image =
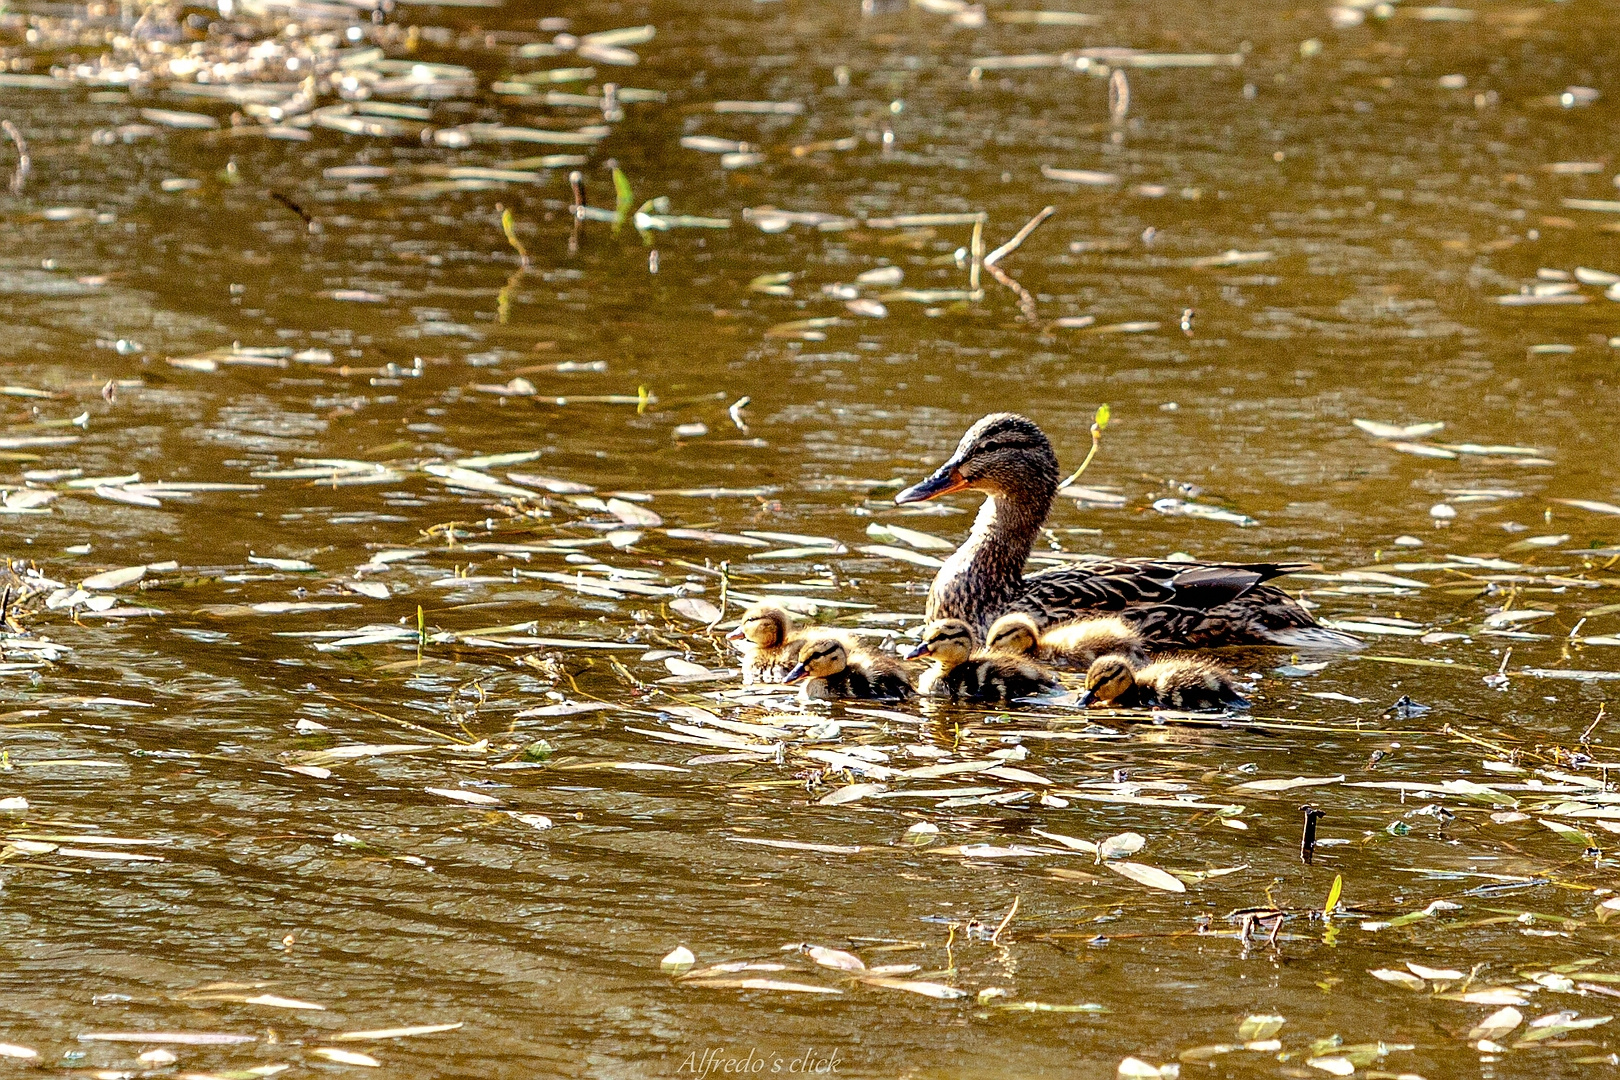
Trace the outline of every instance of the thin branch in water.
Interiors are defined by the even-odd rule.
[[[1060,490],[1075,483],[1091,464],[1100,448],[1101,438],[1111,416],[1111,407],[1105,402],[1097,408],[1091,428],[1092,445],[1081,465],[1059,485]]]
[[[579,252],[584,216],[582,212],[587,205],[583,174],[578,170],[572,170],[568,177],[573,197],[573,208],[574,220],[568,247],[569,255],[575,255]]]
[[[280,191],[272,190],[269,193],[270,198],[298,215],[304,222],[308,231],[313,233],[320,232],[320,225],[305,208]]]
[[[8,119],[0,121],[0,127],[16,146],[18,153],[18,163],[10,181],[10,191],[15,196],[21,195],[31,170],[31,158],[27,142],[20,130],[13,122]]]
[[[992,945],[999,944],[999,937],[1011,922],[1019,908],[1021,897],[1015,896],[1014,902],[1007,913],[998,925],[991,938]]]
[[[1016,251],[1039,226],[1057,212],[1055,206],[1046,206],[1019,230],[1012,238],[985,257],[983,261],[986,268],[992,268],[1004,258]]]
[[[983,231],[984,221],[981,217],[974,222],[970,246],[969,289],[971,293],[978,293],[981,288],[981,271],[984,261],[984,244]]]
[[[1029,321],[1033,323],[1039,320],[1034,296],[1019,283],[987,259],[983,266],[997,282],[1017,294],[1021,313]]]

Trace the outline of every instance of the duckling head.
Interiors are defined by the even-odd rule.
[[[907,659],[931,658],[948,669],[966,661],[971,653],[974,645],[974,636],[970,627],[963,621],[954,619],[932,621],[925,629],[919,644],[905,655]]]
[[[987,652],[1027,656],[1036,653],[1039,640],[1039,630],[1033,619],[1024,613],[1010,613],[996,620],[989,628],[986,639]]]
[[[1083,707],[1091,704],[1095,701],[1107,704],[1125,695],[1135,684],[1135,673],[1128,661],[1123,656],[1112,655],[1097,658],[1086,673],[1085,688],[1077,703]]]
[[[817,638],[806,642],[800,650],[798,662],[787,674],[784,681],[790,683],[809,678],[827,678],[844,670],[848,662],[848,653],[843,643],[835,638]]]
[[[928,478],[895,495],[897,505],[922,501],[947,493],[970,488],[994,495],[1042,493],[1049,499],[1058,484],[1058,463],[1049,439],[1033,421],[1013,413],[993,413],[982,418],[964,434],[955,453]]]
[[[745,611],[738,626],[727,635],[728,640],[737,641],[745,640],[759,647],[768,649],[780,646],[786,639],[791,629],[791,620],[786,611],[774,604],[760,603],[752,606]]]

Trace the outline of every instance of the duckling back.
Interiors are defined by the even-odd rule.
[[[1005,703],[1017,698],[1039,693],[1057,686],[1057,680],[1050,670],[1029,658],[1005,654],[980,654],[941,673],[935,682],[936,692],[953,700]]]
[[[1157,706],[1192,711],[1220,711],[1232,706],[1245,706],[1249,703],[1237,692],[1231,673],[1217,663],[1193,657],[1170,657],[1155,662],[1135,672],[1137,685]]]
[[[897,658],[887,653],[869,653],[862,650],[851,654],[845,673],[852,683],[859,683],[859,692],[852,692],[847,696],[872,700],[909,701],[917,698],[917,691],[912,682],[910,669]]]
[[[1146,662],[1146,648],[1142,634],[1118,616],[1066,622],[1047,628],[1040,636],[1037,656],[1044,660],[1087,668],[1102,655],[1122,655],[1135,666]]]

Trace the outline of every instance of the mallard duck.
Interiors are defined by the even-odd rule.
[[[1097,659],[1087,671],[1084,690],[1077,703],[1084,707],[1096,703],[1126,708],[1170,708],[1191,711],[1209,710],[1220,711],[1232,706],[1244,706],[1249,703],[1236,691],[1231,674],[1217,664],[1193,657],[1174,657],[1162,659],[1137,669],[1124,656],[1105,656]]]
[[[964,621],[949,619],[932,622],[925,627],[920,643],[907,654],[907,659],[929,658],[934,662],[920,677],[918,690],[925,695],[956,700],[986,701],[1003,703],[1051,689],[1058,683],[1051,671],[1028,657],[997,653],[975,652],[973,631]]]
[[[786,674],[784,682],[803,682],[800,696],[802,701],[844,699],[907,701],[917,696],[905,666],[893,656],[850,649],[844,640],[835,636],[813,636],[806,639],[801,647],[796,665]]]
[[[995,413],[982,418],[964,434],[955,453],[929,477],[894,496],[897,504],[914,503],[968,488],[987,495],[969,536],[936,574],[926,605],[927,619],[959,618],[981,633],[995,618],[1011,610],[1028,614],[1041,626],[1114,612],[1134,626],[1148,644],[1205,647],[1246,644],[1307,648],[1356,648],[1361,643],[1349,635],[1321,627],[1297,601],[1264,581],[1308,567],[1303,563],[1201,563],[1146,559],[1097,560],[1023,575],[1023,568],[1051,506],[1059,481],[1058,464],[1049,439],[1033,421],[1014,413]]]
[[[989,628],[986,639],[986,652],[1030,657],[1044,662],[1087,668],[1100,656],[1121,654],[1134,663],[1146,663],[1146,650],[1140,633],[1121,618],[1111,616],[1056,624],[1042,631],[1028,614],[1013,612],[998,618]]]
[[[798,661],[798,655],[802,642],[790,615],[780,606],[762,601],[745,610],[738,625],[727,636],[741,655],[744,685],[781,682]]]

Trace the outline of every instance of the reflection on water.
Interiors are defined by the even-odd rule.
[[[0,261],[4,554],[44,577],[12,581],[24,628],[5,647],[4,882],[6,1040],[76,1074],[270,1075],[277,1066],[476,1076],[701,1074],[733,1061],[822,1064],[837,1075],[1111,1075],[1124,1057],[1246,1075],[1477,1075],[1545,1075],[1608,1057],[1609,934],[1605,698],[1617,640],[1615,489],[1604,408],[1614,353],[1613,83],[1603,13],[1578,5],[1300,9],[1105,5],[1069,15],[929,4],[622,6],[547,13],[504,7],[242,6],[236,43],[200,11],[17,4],[0,13],[0,107],[30,155]],[[1101,401],[1115,414],[1083,500],[1061,499],[1040,557],[1091,553],[1320,562],[1289,587],[1371,644],[1358,657],[1231,656],[1256,687],[1248,721],[1152,724],[1047,711],[800,709],[742,698],[704,673],[731,666],[706,606],[776,596],[877,636],[913,631],[935,555],[886,525],[959,540],[970,504],[895,509],[892,493],[928,472],[979,414],[1013,408],[1038,419],[1072,469]],[[1047,204],[1057,211],[991,274],[970,269]],[[1146,844],[1108,863],[1042,833],[1093,843],[1132,831]],[[1303,802],[1325,810],[1312,863],[1298,857]],[[1475,1026],[1509,1004],[1542,1027]],[[696,961],[679,981],[659,961],[679,945]],[[851,802],[820,801],[851,782],[885,786]]]

